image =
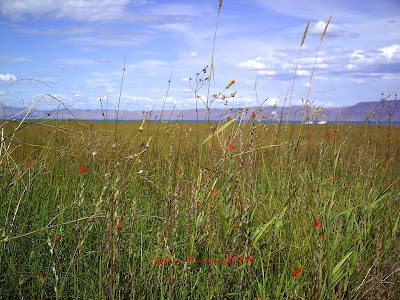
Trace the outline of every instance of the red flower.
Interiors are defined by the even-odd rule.
[[[240,229],[240,225],[239,224],[235,227],[238,229]]]
[[[171,138],[170,143],[174,143],[174,140],[172,139]]]
[[[293,277],[296,277],[302,273],[302,272],[301,268],[299,268],[293,273]]]
[[[82,174],[86,172],[86,167],[85,166],[81,167],[81,170],[80,171]]]
[[[93,124],[89,124],[89,127],[92,128],[94,127]]]
[[[321,239],[325,239],[325,235],[320,235],[319,238]]]
[[[46,277],[45,273],[42,272],[40,276],[42,279],[45,279],[45,275]]]
[[[234,150],[234,146],[231,144],[229,144],[228,149],[233,151]]]
[[[53,235],[53,237],[54,241],[59,242],[60,242],[61,238],[61,235],[55,236],[57,235]]]
[[[213,188],[211,192],[211,195],[215,195],[215,189]]]
[[[257,294],[257,298],[261,299],[262,298],[262,294],[258,295]]]
[[[123,220],[120,220],[118,226],[120,228],[122,228],[123,222]]]
[[[252,248],[254,246],[252,242],[249,246]]]
[[[389,155],[388,157],[387,155],[386,160],[389,161],[390,159]]]
[[[111,158],[107,157],[105,158],[106,162],[109,162],[111,160],[109,159]]]
[[[38,299],[38,293],[35,293],[34,296],[35,299]]]
[[[322,227],[322,222],[320,220],[316,220],[315,225],[317,227]]]
[[[386,166],[386,164],[384,162],[382,165],[382,168],[385,168]]]
[[[28,164],[27,167],[29,169],[33,168],[32,167],[32,164]]]

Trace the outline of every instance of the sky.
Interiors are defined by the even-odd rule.
[[[210,107],[252,107],[258,105],[287,105],[290,97],[292,106],[308,99],[314,106],[331,107],[343,107],[366,101],[379,101],[382,97],[400,90],[400,0],[339,0],[331,1],[309,0],[224,0],[218,16],[218,0],[188,0],[184,1],[134,0],[0,0],[0,100],[2,105],[17,107],[55,108],[61,103],[70,108],[83,109],[118,108],[125,110],[142,110],[161,109],[165,103],[165,108],[187,109],[204,106],[208,99],[213,99],[212,95],[222,93]],[[331,14],[332,18],[321,44],[320,37]],[[302,48],[301,42],[307,22],[311,22]],[[203,82],[196,84],[196,77],[203,78]],[[236,83],[225,89],[232,79]],[[207,66],[206,73],[201,72]]]

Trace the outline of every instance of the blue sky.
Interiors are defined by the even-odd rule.
[[[1,0],[0,6],[0,94],[4,105],[17,107],[29,106],[45,94],[51,94],[71,108],[100,109],[99,99],[108,97],[109,109],[115,108],[118,102],[124,58],[126,54],[126,68],[122,92],[121,109],[138,110],[160,109],[167,92],[170,76],[171,82],[166,104],[166,108],[186,109],[195,107],[196,100],[188,79],[193,78],[191,83],[206,65],[210,65],[218,6],[218,0],[191,1],[103,0]],[[310,20],[309,31],[300,54],[300,60],[293,90],[292,104],[300,104],[302,98],[306,98],[316,54],[319,46],[321,33],[329,16],[333,16],[319,52],[308,100],[325,107],[346,106],[362,101],[379,101],[382,94],[400,91],[400,4],[398,0],[363,1],[277,0],[224,0],[221,8],[214,55],[214,77],[211,81],[210,94],[219,93],[233,79],[237,82],[223,93],[228,96],[236,90],[236,96],[228,99],[227,106],[238,107],[252,106],[262,103],[283,105],[285,96],[290,93],[301,41],[306,24]],[[38,102],[40,108],[57,106],[53,99],[46,97]],[[201,100],[206,98],[208,83],[198,92]],[[19,81],[7,88],[15,79],[36,79],[42,82]],[[213,107],[223,107],[225,100],[219,99],[213,103]]]

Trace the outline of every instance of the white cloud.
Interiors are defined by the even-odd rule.
[[[278,73],[275,71],[267,71],[261,70],[256,72],[258,73],[256,74],[263,75],[275,75]]]
[[[302,76],[306,76],[310,75],[310,72],[305,70],[297,70],[297,75]]]
[[[191,51],[193,52],[185,53],[187,52],[183,53],[180,53],[179,56],[182,57],[197,57],[199,54],[195,51]]]
[[[330,23],[326,32],[326,36],[331,36],[335,37],[338,36],[342,36],[344,33],[344,31],[340,26]],[[323,32],[325,28],[326,24],[326,22],[322,21],[320,21],[314,25],[310,32],[314,35],[321,35]]]
[[[386,64],[396,62],[400,62],[400,45],[393,45],[377,49],[377,50],[366,51],[362,50],[356,50],[347,55],[351,63],[346,66],[353,69],[365,65],[382,64]]]
[[[400,55],[400,45],[393,45],[386,47],[377,49],[381,51],[382,51],[382,55],[386,57],[388,59],[392,59],[394,55]]]
[[[99,0],[95,1],[87,0],[66,0],[62,1],[44,0],[39,1],[35,0],[6,0],[1,2],[0,7],[1,12],[12,19],[21,19],[25,15],[31,15],[37,17],[47,15],[56,18],[65,18],[83,21],[101,21],[114,20],[123,15],[128,6],[134,5],[133,6],[145,3],[145,1],[115,0]]]
[[[266,66],[264,63],[264,59],[261,57],[257,57],[256,59],[238,63],[238,66],[242,68],[250,69],[254,69],[258,70],[266,68]]]
[[[10,81],[14,81],[16,80],[16,76],[11,74],[0,74],[0,81],[8,82]]]
[[[32,62],[32,60],[24,57],[16,57],[4,56],[0,56],[0,62],[11,63],[28,63]]]

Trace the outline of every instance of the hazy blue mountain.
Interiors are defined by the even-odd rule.
[[[351,106],[345,107],[324,108],[321,112],[316,108],[312,107],[296,106],[291,106],[287,117],[288,107],[275,107],[269,106],[263,107],[261,111],[254,107],[243,109],[235,108],[231,109],[227,108],[211,108],[209,115],[209,120],[215,121],[232,117],[239,112],[241,112],[241,118],[248,119],[254,111],[259,119],[272,120],[293,121],[302,121],[304,116],[304,121],[307,121],[307,115],[313,122],[324,121],[332,122],[337,121],[364,121],[368,118],[371,121],[375,121],[383,122],[389,119],[394,122],[400,122],[400,101],[396,100],[381,102],[382,101],[373,102],[361,102]],[[204,121],[206,110],[203,108],[197,111],[193,109],[178,111],[180,110],[167,110],[163,112],[159,110],[151,111],[125,111],[121,110],[118,115],[118,120],[142,120],[145,116],[150,120],[159,120],[161,117],[164,121],[187,120],[197,120]],[[38,110],[33,108],[26,117],[28,119],[53,119],[57,118],[62,119],[101,120],[115,120],[116,116],[116,111],[87,110],[79,109],[62,110],[58,112],[55,110]],[[28,109],[2,106],[0,109],[0,118],[5,119],[23,119],[27,113]],[[317,114],[313,111],[317,109]]]

